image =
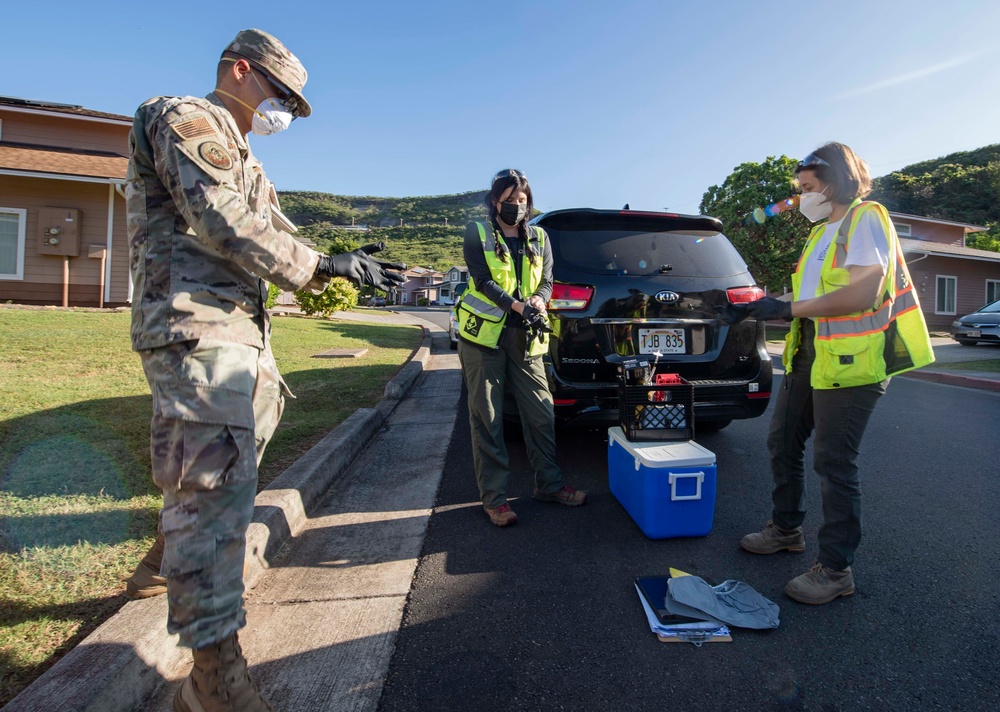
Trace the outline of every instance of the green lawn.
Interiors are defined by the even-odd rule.
[[[995,358],[986,360],[963,362],[942,363],[936,362],[927,368],[935,370],[944,370],[967,371],[1000,373],[1000,358]]]
[[[124,604],[124,583],[152,540],[161,497],[149,478],[149,424],[151,400],[137,355],[130,350],[128,313],[0,308],[0,518],[0,707]],[[416,327],[288,317],[274,319],[273,348],[280,370],[296,398],[287,401],[284,417],[260,465],[261,488],[358,408],[375,406],[388,380],[395,375],[421,341],[422,333]],[[331,348],[369,348],[360,359],[316,359],[312,355]]]

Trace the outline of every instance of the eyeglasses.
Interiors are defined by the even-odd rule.
[[[505,169],[498,172],[492,179],[491,185],[496,183],[499,180],[513,177],[521,179],[525,179],[524,173],[515,169]]]
[[[279,82],[267,73],[261,72],[267,80],[278,93],[278,98],[285,106],[289,112],[293,114],[293,119],[298,118],[299,112],[296,98],[286,86]]]
[[[797,173],[802,170],[807,169],[811,169],[820,166],[830,167],[830,164],[815,153],[810,153],[798,163],[795,172]]]

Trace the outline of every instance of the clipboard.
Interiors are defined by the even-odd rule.
[[[672,636],[664,636],[656,633],[657,640],[662,643],[694,643],[698,645],[705,643],[726,642],[732,642],[732,638],[730,634],[722,635],[708,633],[700,636],[696,639],[691,638],[693,634],[689,634]]]
[[[659,622],[663,625],[672,625],[693,622],[702,622],[707,619],[671,613],[666,607],[665,602],[667,591],[667,582],[670,576],[640,576],[635,579],[635,584],[646,602],[656,615]]]
[[[676,643],[680,642],[691,643],[698,647],[707,642],[732,642],[728,627],[721,623],[708,621],[703,618],[697,618],[671,613],[666,608],[667,581],[670,576],[656,576],[654,577],[638,577],[633,581],[652,631],[661,643]]]

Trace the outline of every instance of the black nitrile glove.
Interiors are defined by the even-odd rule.
[[[526,325],[530,328],[536,329],[544,334],[553,331],[549,325],[546,317],[542,311],[527,303],[526,302],[521,315]]]
[[[728,325],[734,325],[740,323],[749,316],[745,304],[727,304],[725,305],[718,305],[714,307],[717,313],[717,319],[722,322]]]
[[[751,302],[746,305],[746,310],[749,316],[759,321],[783,320],[788,321],[792,321],[792,305],[790,301],[785,301],[769,297],[765,297],[757,301]]]
[[[328,278],[341,277],[353,282],[359,286],[368,285],[387,292],[406,281],[406,276],[389,270],[406,270],[406,264],[384,262],[373,259],[369,256],[384,249],[384,241],[361,247],[351,252],[330,256],[321,254],[315,273],[319,276]]]

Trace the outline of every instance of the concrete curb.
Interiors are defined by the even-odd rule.
[[[957,386],[972,388],[987,391],[1000,392],[1000,380],[996,380],[965,375],[949,373],[940,371],[931,371],[917,370],[901,374],[900,377]]]
[[[177,646],[177,637],[165,634],[167,604],[165,596],[130,602],[2,708],[4,712],[36,712],[41,709],[80,712],[120,712],[142,709],[165,679],[177,679],[185,675],[190,664],[190,653]],[[386,386],[383,400],[374,408],[361,408],[339,425],[256,496],[253,518],[247,533],[247,567],[244,579],[247,590],[254,588],[268,568],[268,559],[303,528],[307,511],[343,473],[379,429],[425,369],[431,352],[431,331],[423,325],[424,340],[411,359]]]

